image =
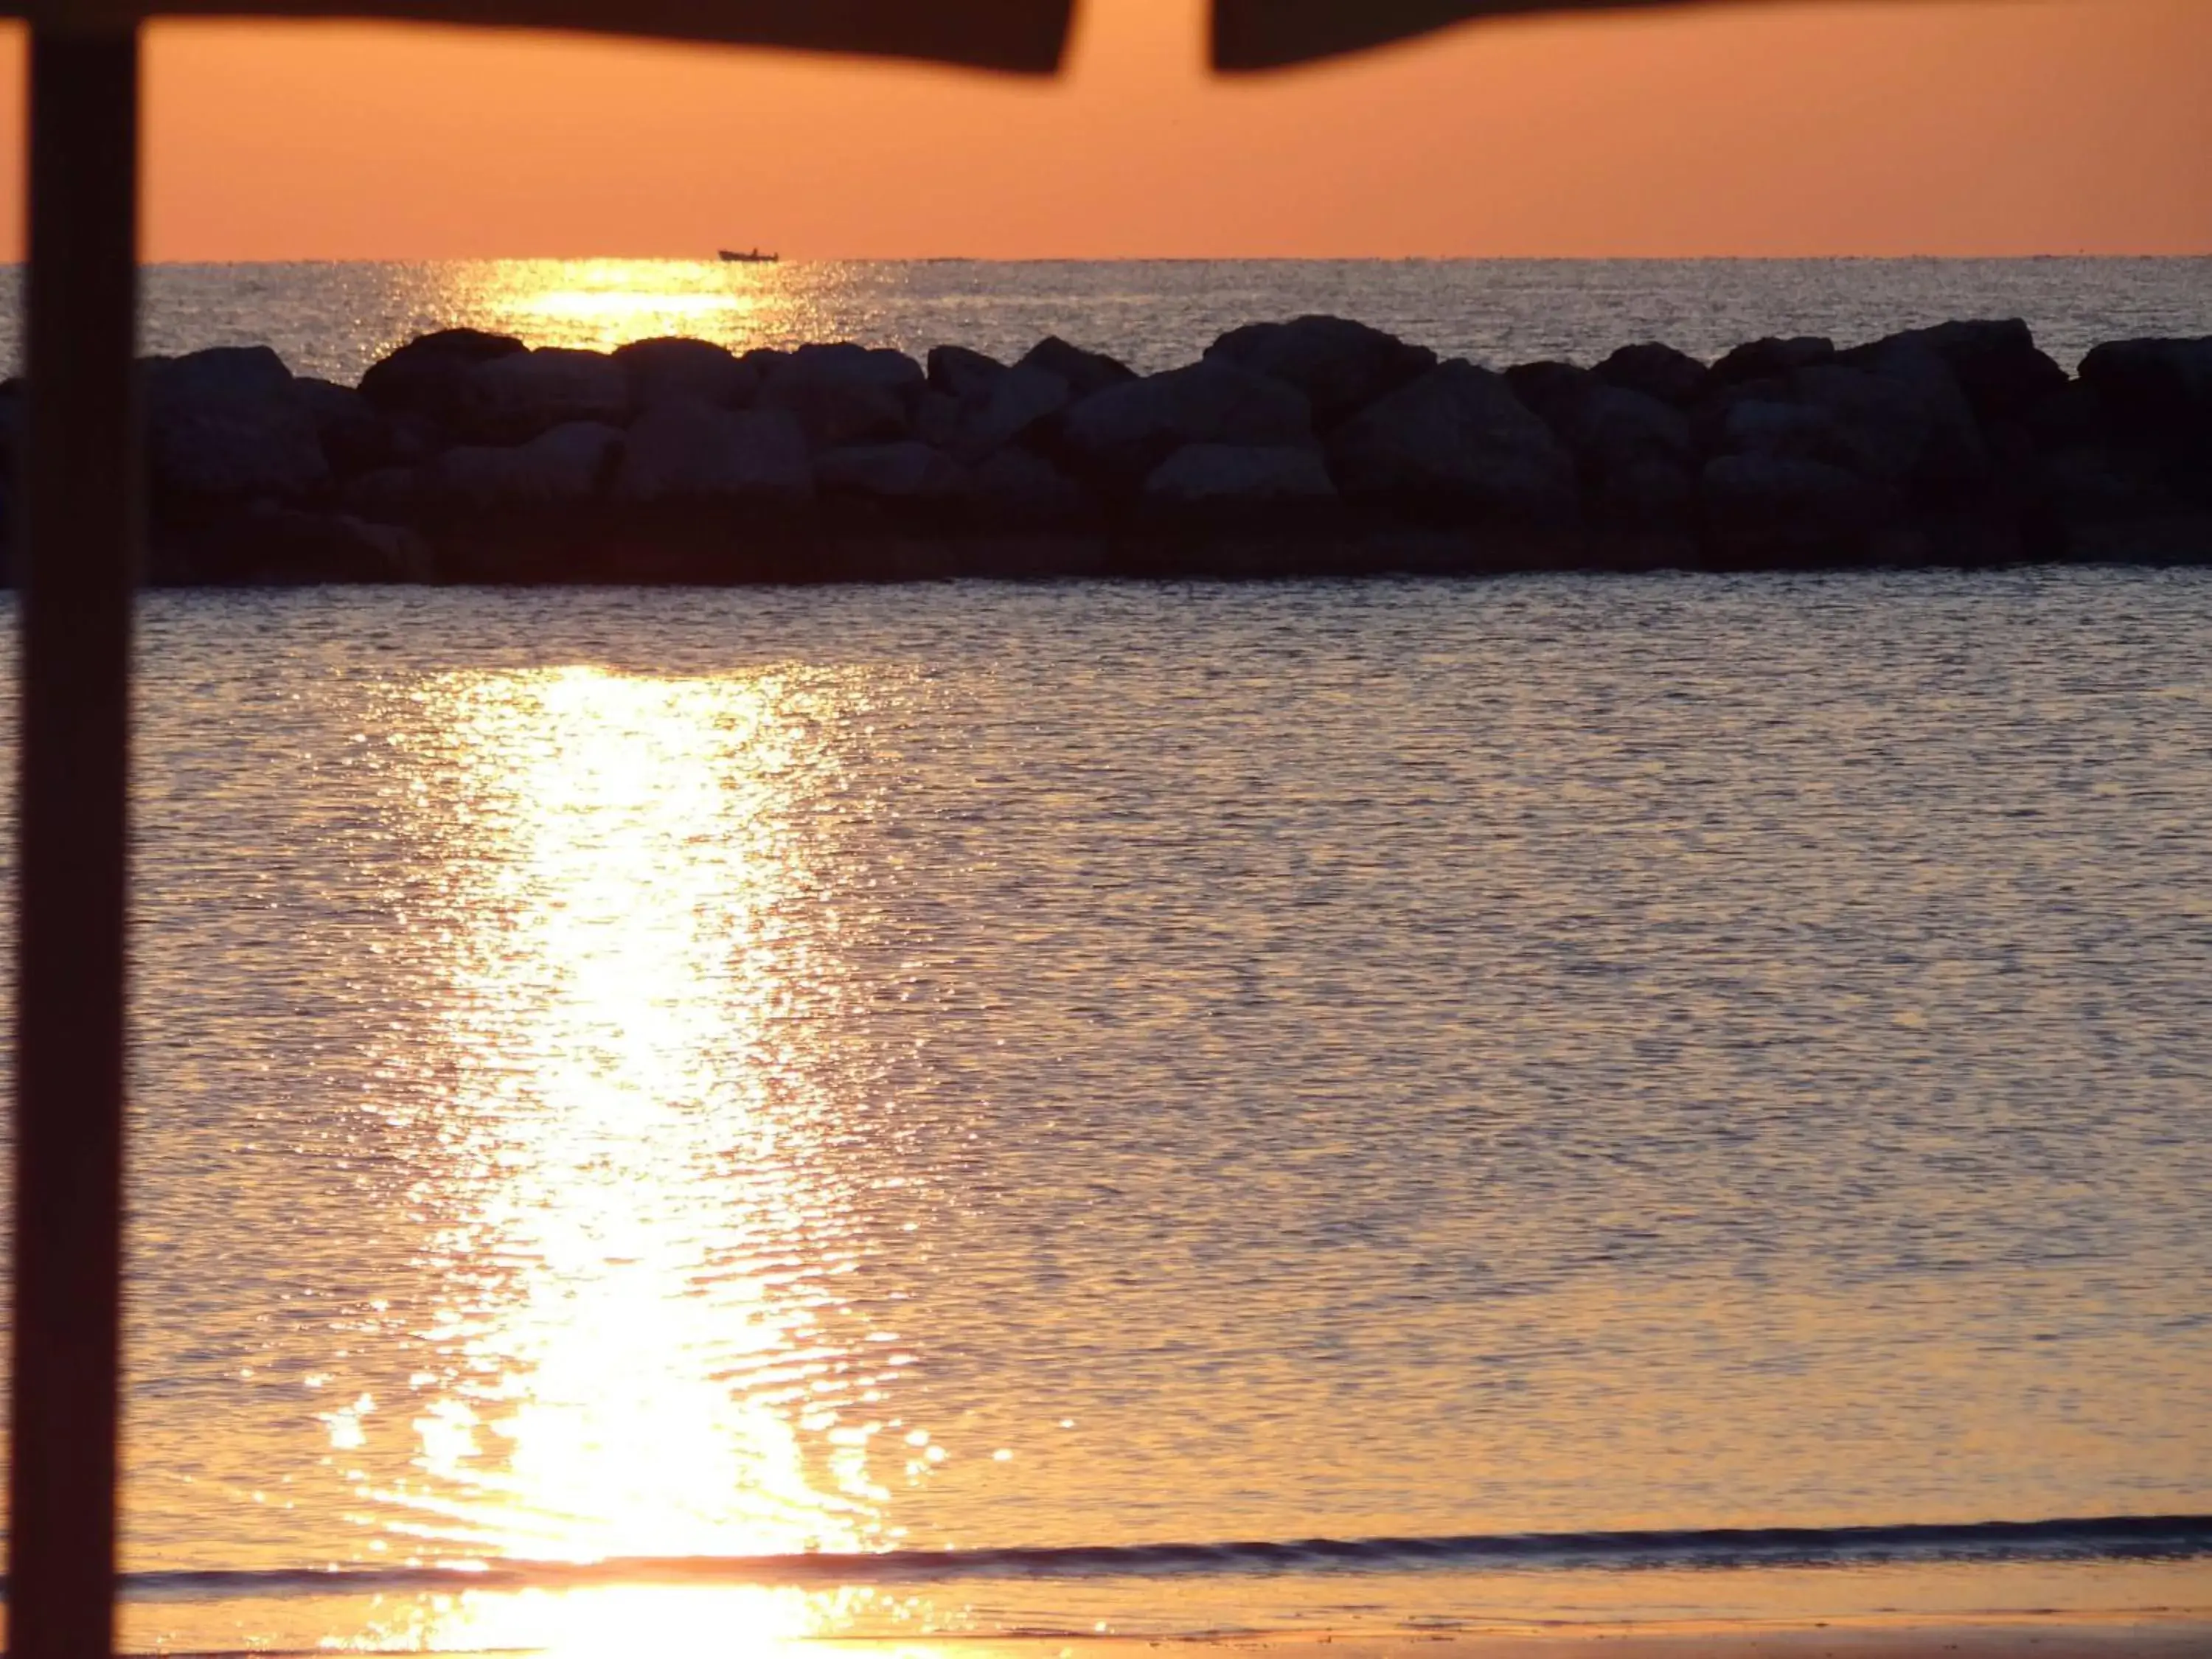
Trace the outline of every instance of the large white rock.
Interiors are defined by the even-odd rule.
[[[527,349],[516,338],[468,328],[441,330],[408,341],[371,366],[361,379],[360,391],[386,416],[411,416],[444,426],[459,410],[465,386],[477,367],[495,358],[523,353]]]
[[[887,348],[871,348],[847,342],[800,345],[786,360],[789,367],[803,374],[870,382],[904,397],[917,393],[927,382],[926,373],[921,364],[902,352]]]
[[[216,580],[245,580],[264,584],[423,582],[434,577],[434,561],[429,547],[412,530],[348,516],[276,508],[249,513],[224,529],[210,567],[194,574]]]
[[[1690,422],[1679,410],[1649,394],[1616,384],[1595,372],[1556,362],[1530,365],[1508,371],[1506,378],[1516,396],[1540,416],[1589,474],[1599,475],[1656,460],[1686,466],[1694,448]]]
[[[1222,359],[1208,359],[1188,367],[1115,385],[1081,400],[1069,410],[1061,430],[1066,447],[1082,465],[1115,483],[1135,487],[1176,449],[1190,444],[1297,445],[1313,442],[1310,410],[1304,394],[1278,380],[1249,371]]]
[[[611,356],[627,377],[631,408],[641,410],[667,401],[690,399],[723,408],[745,408],[756,398],[765,372],[759,363],[744,362],[720,344],[694,338],[661,337],[631,343],[617,348]]]
[[[2012,319],[1951,321],[1902,333],[1846,355],[1855,360],[1863,354],[1878,358],[1901,346],[1927,350],[1943,361],[1980,421],[2022,418],[2033,408],[2064,391],[2069,381],[2064,370],[2038,347],[2026,321]]]
[[[910,423],[910,435],[917,441],[949,452],[957,446],[964,414],[963,408],[957,398],[933,387],[926,390],[915,403]]]
[[[1832,360],[1837,353],[1832,341],[1826,337],[1769,337],[1741,344],[1726,353],[1711,366],[1707,384],[1709,390],[1784,377],[1797,369]]]
[[[356,389],[317,378],[302,376],[291,378],[292,387],[319,428],[325,429],[361,420],[375,418],[373,405]]]
[[[371,522],[399,526],[414,524],[424,517],[433,506],[431,467],[397,465],[371,469],[347,481],[340,492],[339,504],[347,514]]]
[[[805,436],[794,417],[781,410],[731,411],[691,398],[672,398],[647,406],[630,428],[611,491],[617,501],[642,504],[690,501],[803,501],[814,494],[814,477]]]
[[[1948,363],[1924,343],[1900,338],[1851,354],[1846,362],[1802,370],[1790,377],[1794,395],[1834,412],[1888,476],[1940,491],[1981,484],[1990,474],[1990,459],[1974,409]],[[1880,389],[1853,386],[1844,377],[1863,371]]]
[[[1096,516],[1096,503],[1078,483],[1046,459],[1024,448],[1010,447],[990,457],[977,468],[974,476],[975,508],[987,520],[1001,525],[1024,527],[1062,526],[1083,522]]]
[[[1066,381],[1079,399],[1137,379],[1133,370],[1109,356],[1080,348],[1056,336],[1049,336],[1035,344],[1016,366],[1044,369]]]
[[[1611,528],[1644,531],[1688,529],[1692,523],[1697,494],[1695,469],[1683,464],[1662,459],[1638,459],[1606,471],[1591,484],[1588,498],[1595,520]]]
[[[1646,393],[1604,383],[1572,416],[1570,447],[1591,455],[1607,469],[1658,460],[1686,465],[1694,451],[1690,423],[1678,410]]]
[[[2212,336],[2197,337],[2143,338],[2100,344],[2084,358],[2080,371],[2081,381],[2095,392],[2124,431],[2168,439],[2185,430],[2201,434],[2212,432]]]
[[[1805,408],[1820,412],[1832,421],[1844,444],[1844,453],[1826,458],[1846,464],[1850,470],[1893,486],[1902,486],[1912,477],[1928,449],[1935,424],[1928,399],[1903,380],[1837,365],[1821,365],[1795,372],[1790,378],[1790,392]]]
[[[921,366],[901,353],[848,344],[805,346],[769,364],[758,400],[760,408],[785,410],[797,419],[811,442],[819,447],[902,438],[910,433],[913,411],[927,384]]]
[[[146,439],[149,468],[156,489],[172,496],[210,501],[260,498],[293,502],[326,487],[331,477],[313,408],[277,355],[264,346],[214,349],[151,363],[146,370]]]
[[[1595,373],[1610,384],[1650,397],[1672,407],[1681,408],[1692,404],[1705,391],[1711,375],[1705,363],[1662,343],[1647,342],[1621,347],[1596,366]]]
[[[958,401],[976,401],[988,394],[994,382],[1006,373],[1008,366],[983,353],[957,345],[941,345],[933,348],[927,356],[927,375],[930,388]]]
[[[888,501],[945,502],[963,498],[973,488],[969,471],[944,453],[916,441],[849,447],[823,451],[816,459],[817,477],[822,488]]]
[[[997,377],[983,393],[961,404],[951,443],[962,458],[974,463],[1022,440],[1071,407],[1073,391],[1061,376],[1040,368],[1018,365]]]
[[[1309,398],[1316,421],[1329,426],[1427,372],[1437,362],[1434,351],[1407,343],[1364,324],[1330,316],[1309,314],[1285,323],[1261,323],[1246,325],[1219,337],[1205,354],[1292,385]]]
[[[1895,490],[1860,473],[1820,461],[1774,454],[1741,454],[1717,458],[1705,467],[1699,485],[1709,533],[1724,552],[1757,557],[1851,551],[1866,535],[1896,518],[1899,504]]]
[[[1336,430],[1328,444],[1332,471],[1346,495],[1404,511],[1440,513],[1546,527],[1570,526],[1578,515],[1573,459],[1541,421],[1516,398],[1502,376],[1455,359],[1370,406]]]
[[[1339,494],[1319,453],[1309,447],[1194,444],[1177,451],[1146,477],[1140,499],[1148,512],[1170,517],[1234,518],[1266,516],[1288,509],[1311,508],[1335,502]]]
[[[1532,400],[1516,382],[1516,393],[1531,402],[1576,459],[1589,517],[1616,529],[1683,531],[1691,526],[1695,495],[1693,439],[1689,422],[1680,410],[1653,397],[1611,382],[1589,371],[1558,365],[1559,373],[1536,378],[1548,394]]]
[[[520,443],[562,425],[577,422],[619,423],[629,415],[629,382],[623,367],[605,354],[557,347],[498,356],[474,366],[459,387],[459,405],[450,423],[456,434],[469,442],[485,444]]]
[[[1719,453],[1813,460],[1849,471],[1858,457],[1832,412],[1810,404],[1766,398],[1741,398],[1728,405],[1720,423],[1717,445]]]
[[[584,504],[595,499],[625,440],[620,428],[598,422],[575,422],[555,428],[523,445],[507,447],[459,446],[447,451],[428,468],[423,494],[430,510],[471,513],[544,510]]]
[[[293,381],[295,392],[310,413],[329,465],[339,474],[352,474],[387,463],[395,449],[391,426],[369,401],[356,389],[304,375]]]

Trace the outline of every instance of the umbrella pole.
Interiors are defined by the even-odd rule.
[[[138,42],[127,21],[86,29],[42,18],[32,33],[27,442],[15,532],[21,622],[14,1299],[7,1613],[12,1659],[84,1659],[112,1653],[117,1502],[130,645],[142,493],[134,378]]]

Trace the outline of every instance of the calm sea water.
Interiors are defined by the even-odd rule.
[[[127,1519],[133,1645],[552,1645],[576,1656],[720,1651],[848,1630],[1112,1628],[2212,1604],[2212,1528],[2149,1549],[2101,1538],[1840,1533],[1698,1543],[1692,1528],[1842,1528],[2212,1511],[2212,576],[2191,570],[734,592],[379,590],[149,594],[143,629]],[[1362,1546],[1359,1540],[1656,1533],[1502,1559],[1496,1544]],[[634,1560],[599,1579],[438,1577],[458,1565]],[[1339,1553],[1114,1554],[1117,1546],[1346,1540]]]
[[[916,262],[752,266],[693,262],[615,260],[156,266],[146,276],[144,347],[167,354],[219,344],[271,343],[297,371],[351,382],[375,357],[419,332],[461,323],[514,333],[532,343],[603,347],[660,334],[699,335],[741,348],[848,338],[919,352],[950,341],[1012,358],[1051,331],[1152,371],[1193,359],[1221,332],[1247,322],[1324,310],[1358,318],[1440,350],[1498,365],[1553,356],[1593,362],[1622,343],[1657,337],[1706,357],[1764,334],[1824,333],[1850,343],[1954,317],[2023,316],[2069,369],[2094,343],[2120,337],[2212,334],[2212,258],[1996,260]],[[0,365],[18,362],[13,310],[0,319]]]

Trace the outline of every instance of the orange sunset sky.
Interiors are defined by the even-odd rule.
[[[1051,84],[721,49],[354,25],[170,24],[152,30],[149,54],[147,256],[157,259],[705,254],[718,244],[774,246],[790,257],[2017,254],[2045,252],[2212,252],[2212,0],[1887,0],[1486,25],[1338,67],[1226,84],[1204,74],[1200,0],[1090,0],[1066,75]],[[6,36],[7,228],[19,253],[22,39]]]

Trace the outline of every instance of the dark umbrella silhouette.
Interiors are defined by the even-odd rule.
[[[1540,13],[1644,10],[1715,0],[1213,0],[1212,61],[1217,70],[1248,71],[1282,68],[1403,40],[1464,23],[1511,15]]]
[[[31,23],[27,421],[14,540],[22,617],[14,1320],[8,1593],[9,1651],[18,1659],[83,1659],[112,1651],[124,1091],[130,623],[142,499],[133,381],[140,22],[153,15],[343,16],[586,30],[928,60],[1011,72],[1049,73],[1060,64],[1074,0],[0,0],[0,11]],[[1213,59],[1224,70],[1271,69],[1364,48],[1483,15],[1671,3],[1671,0],[1216,0]]]

